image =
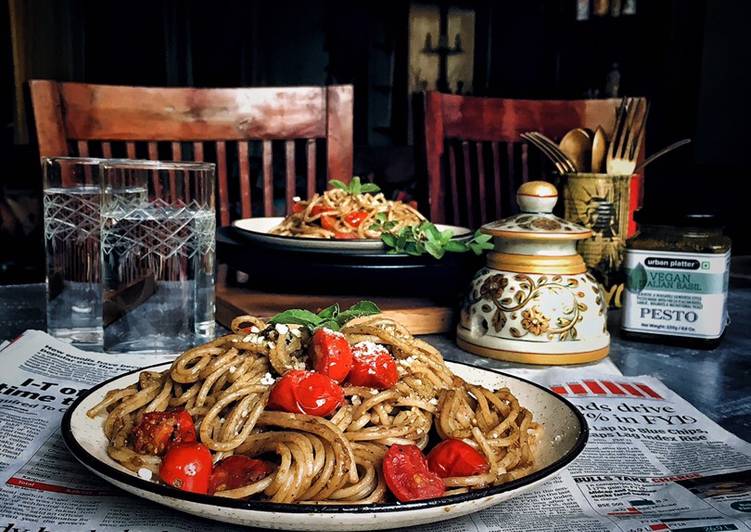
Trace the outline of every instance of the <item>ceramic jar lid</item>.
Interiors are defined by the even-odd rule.
[[[578,240],[588,238],[592,234],[591,230],[563,219],[551,213],[558,199],[558,192],[554,185],[544,181],[531,181],[521,185],[517,191],[516,200],[522,212],[511,217],[492,222],[482,226],[481,231],[492,236],[513,239],[535,239]]]

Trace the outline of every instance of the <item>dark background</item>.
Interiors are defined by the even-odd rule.
[[[355,173],[405,188],[425,175],[414,163],[414,149],[408,145],[407,40],[409,1],[278,0],[262,2],[150,0],[111,2],[99,0],[10,0],[0,5],[0,180],[0,283],[41,280],[43,256],[39,204],[41,181],[33,131],[24,140],[16,125],[12,21],[22,13],[25,47],[18,61],[25,61],[27,77],[113,84],[213,87],[311,85],[353,83],[355,90]],[[679,138],[690,137],[694,141],[689,147],[647,169],[645,205],[652,207],[692,205],[723,212],[737,253],[751,252],[745,233],[746,200],[742,192],[747,179],[745,127],[751,118],[745,96],[750,92],[748,31],[751,3],[741,0],[639,0],[636,15],[575,21],[576,0],[488,1],[450,2],[476,11],[474,74],[474,95],[528,98],[581,98],[603,88],[612,62],[620,64],[621,94],[647,96],[652,102],[647,132],[647,154]],[[386,89],[376,78],[377,60],[393,62],[393,80]],[[385,127],[380,107],[385,91],[390,99]]]

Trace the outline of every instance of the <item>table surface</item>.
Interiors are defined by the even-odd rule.
[[[730,325],[720,346],[712,351],[627,341],[618,336],[618,312],[610,312],[612,340],[610,358],[625,376],[649,375],[659,378],[669,387],[690,402],[714,421],[745,440],[751,440],[751,395],[748,390],[751,378],[751,288],[747,285],[731,288],[729,300]],[[43,284],[0,286],[0,341],[13,338],[27,329],[45,329],[45,293]],[[456,347],[451,336],[427,336],[428,341],[440,349],[447,359],[468,362],[480,366],[498,369],[523,366],[478,357],[465,352]]]

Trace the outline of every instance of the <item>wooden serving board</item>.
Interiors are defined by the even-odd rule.
[[[332,296],[299,294],[282,294],[270,293],[238,287],[232,287],[222,283],[217,283],[216,294],[216,320],[228,329],[231,322],[236,316],[249,314],[264,319],[290,308],[299,308],[316,311],[338,302],[341,308],[346,308],[364,299],[372,301],[383,310],[383,314],[398,321],[409,329],[411,333],[416,335],[446,333],[454,327],[454,311],[452,307],[439,304],[429,298],[411,297],[407,298],[339,295]]]

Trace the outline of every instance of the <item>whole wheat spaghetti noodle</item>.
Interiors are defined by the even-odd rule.
[[[131,433],[146,413],[184,407],[195,420],[198,440],[210,449],[214,462],[235,454],[263,458],[273,463],[273,473],[242,487],[214,493],[218,496],[240,499],[250,498],[285,503],[365,504],[386,501],[390,497],[380,465],[389,446],[396,444],[414,444],[425,451],[440,439],[459,438],[481,453],[490,465],[487,473],[443,479],[447,495],[497,485],[527,474],[534,466],[534,448],[539,427],[507,388],[492,391],[466,382],[449,371],[439,351],[427,343],[413,337],[402,325],[380,316],[356,319],[343,326],[341,330],[349,343],[370,342],[384,346],[397,361],[399,378],[394,386],[383,391],[344,384],[345,401],[328,418],[270,410],[266,407],[273,382],[286,371],[305,367],[310,333],[300,325],[271,325],[251,316],[241,316],[232,321],[232,333],[180,355],[166,372],[143,371],[134,385],[107,393],[106,397],[86,414],[93,418],[102,415],[109,456],[132,471],[148,469],[157,475],[162,458],[134,451]]]
[[[309,201],[300,201],[296,203],[294,212],[285,217],[280,225],[272,229],[271,233],[276,235],[326,239],[341,238],[380,239],[381,231],[373,227],[376,215],[383,213],[386,217],[386,221],[395,223],[391,231],[396,232],[407,225],[418,225],[426,219],[413,207],[405,203],[386,199],[382,193],[374,194],[367,193],[353,194],[340,189],[333,189],[314,195]]]

